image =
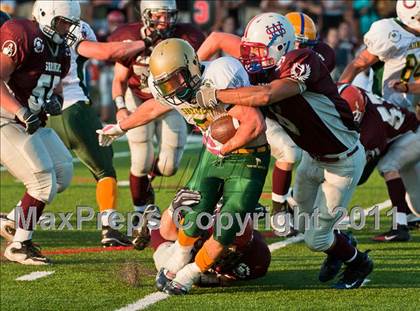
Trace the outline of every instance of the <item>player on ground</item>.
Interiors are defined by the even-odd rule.
[[[347,101],[352,111],[356,122],[360,124],[361,135],[360,139],[365,148],[369,168],[369,162],[376,163],[379,171],[385,180],[392,205],[397,208],[396,222],[397,228],[376,236],[373,240],[382,242],[407,241],[411,238],[407,226],[407,215],[411,213],[406,198],[406,189],[413,205],[420,211],[420,197],[418,189],[420,188],[420,176],[415,175],[415,167],[420,161],[420,137],[419,122],[414,114],[403,108],[390,104],[371,93],[347,84],[339,85],[340,95]],[[402,179],[404,172],[410,172],[408,178]]]
[[[51,3],[44,1],[36,1],[33,10],[34,21],[22,19],[7,21],[1,28],[0,45],[3,51],[0,55],[1,71],[1,130],[1,162],[11,174],[24,183],[26,191],[20,202],[17,218],[14,214],[9,218],[18,220],[18,227],[11,243],[7,247],[4,255],[7,259],[24,264],[37,265],[47,264],[49,261],[32,242],[33,227],[41,215],[45,205],[51,202],[57,193],[63,191],[70,184],[73,168],[71,155],[53,130],[44,127],[47,114],[60,115],[63,101],[61,81],[66,75],[70,66],[70,52],[68,46],[76,42],[76,36],[72,33],[77,29],[80,16],[80,8],[77,1],[58,1]]]
[[[129,24],[120,27],[112,33],[108,40],[113,41],[143,40],[147,46],[146,50],[137,57],[124,62],[117,62],[115,66],[112,93],[117,109],[117,120],[121,120],[126,117],[145,101],[153,97],[147,83],[149,72],[149,58],[154,46],[161,40],[169,37],[182,38],[186,40],[197,50],[204,39],[202,32],[190,24],[176,23],[177,15],[176,0],[144,0],[140,2],[141,22]],[[143,212],[147,204],[155,202],[151,181],[154,176],[170,176],[175,174],[181,159],[187,134],[185,122],[176,110],[168,110],[167,114],[144,126],[128,131],[127,135],[131,154],[131,163],[129,180],[133,204],[136,211]],[[152,140],[155,135],[157,137],[159,152],[155,158]],[[132,242],[136,243],[137,239]]]
[[[195,286],[222,286],[236,280],[248,280],[258,278],[265,275],[271,260],[271,255],[267,245],[259,232],[252,229],[251,220],[242,234],[236,237],[234,243],[208,271],[200,274],[199,280],[195,282]],[[176,240],[178,231],[177,225],[174,222],[174,212],[183,207],[189,206],[191,207],[200,202],[201,196],[199,192],[182,188],[176,194],[168,209],[163,213],[159,228],[154,228],[151,232],[151,245],[155,251],[153,257],[157,270],[159,271],[168,258],[172,257],[175,248],[173,246]],[[205,241],[212,235],[213,227],[204,232],[201,238],[195,242],[192,261],[194,260],[195,255],[202,246]],[[216,209],[215,213],[219,213],[220,209]]]
[[[267,116],[281,124],[297,145],[305,151],[297,172],[293,196],[299,208],[299,231],[305,232],[305,242],[311,250],[324,252],[346,263],[346,268],[340,280],[334,286],[339,289],[350,289],[359,287],[373,268],[373,264],[367,253],[359,252],[342,233],[332,231],[340,214],[337,207],[346,207],[361,175],[365,161],[364,149],[359,140],[359,136],[349,107],[339,95],[327,68],[316,53],[310,49],[294,49],[295,36],[293,27],[283,15],[272,13],[266,13],[254,17],[247,26],[242,40],[241,59],[248,72],[256,72],[272,67],[277,67],[272,76],[268,78],[266,85],[224,90],[217,90],[206,85],[201,87],[196,96],[199,107],[211,107],[218,102],[243,106],[264,107],[267,111]],[[309,223],[305,223],[305,215],[310,217]]]
[[[420,75],[420,1],[396,1],[396,9],[398,18],[389,18],[380,20],[372,24],[371,29],[364,35],[364,41],[367,47],[346,67],[340,78],[340,83],[351,83],[357,74],[370,67],[374,70],[375,74],[373,89],[373,93],[382,97],[389,102],[408,109],[412,111],[420,110],[420,95],[407,92],[396,92],[393,88],[394,83],[388,83],[392,80],[398,80],[405,83],[411,83],[419,79]]]
[[[203,84],[210,84],[217,88],[237,87],[249,84],[248,76],[240,62],[232,57],[223,57],[210,63],[204,68],[199,62],[196,54],[191,46],[185,40],[169,39],[160,43],[151,54],[149,86],[156,100],[151,99],[144,103],[132,114],[117,125],[109,125],[99,132],[102,143],[108,143],[125,132],[123,131],[146,123],[174,108],[178,110],[188,122],[199,127],[203,134],[204,149],[187,187],[201,193],[201,201],[186,213],[184,223],[187,227],[178,231],[174,255],[164,264],[157,277],[157,288],[171,294],[185,294],[190,290],[195,279],[199,277],[200,273],[208,270],[227,247],[233,242],[235,235],[240,230],[239,219],[243,221],[246,214],[254,212],[263,187],[270,159],[270,151],[264,134],[265,128],[263,117],[258,109],[239,106],[231,109],[224,105],[208,108],[198,107],[195,103],[195,92]],[[215,225],[215,231],[212,237],[205,242],[203,247],[197,254],[193,263],[186,265],[191,259],[190,254],[195,242],[203,231],[198,227],[197,218],[204,212],[213,214],[216,204],[222,195],[224,199],[220,215],[223,225]],[[233,137],[223,145],[211,137],[211,124],[216,120],[227,115],[238,120],[239,126]],[[227,218],[233,219],[231,225],[227,226]]]
[[[290,227],[293,228],[293,224],[292,211],[288,204],[294,200],[288,199],[292,176],[293,165],[301,159],[301,150],[292,140],[280,124],[269,118],[266,118],[267,130],[267,139],[271,147],[272,153],[276,160],[272,175],[272,202],[273,206],[272,215],[282,212],[289,212]],[[296,37],[295,48],[312,48],[318,55],[327,67],[330,72],[335,68],[335,53],[329,46],[321,41],[317,40],[317,30],[315,24],[311,18],[305,14],[298,12],[290,12],[286,16],[294,27]],[[241,55],[240,53],[241,41],[240,37],[231,34],[218,32],[213,32],[203,43],[198,52],[199,58],[203,60],[208,59],[220,50],[233,56],[240,59]],[[251,84],[257,85],[263,83],[267,83],[266,78],[275,70],[275,66],[255,73],[249,73]],[[298,232],[292,229],[289,235],[293,235]]]

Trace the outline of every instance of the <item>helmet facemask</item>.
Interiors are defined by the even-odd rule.
[[[77,31],[80,23],[71,19],[61,16],[55,16],[51,21],[51,26],[42,26],[42,30],[47,36],[51,38],[54,43],[59,44],[66,42],[68,46],[73,45],[77,40],[77,36],[74,34],[78,32]]]
[[[198,75],[191,76],[190,72],[187,67],[182,67],[168,75],[161,77],[154,77],[154,87],[163,98],[169,102],[174,105],[178,105],[186,102],[190,102],[194,97],[197,90],[200,85],[201,79]]]
[[[153,32],[157,32],[157,34],[163,38],[169,37],[177,21],[178,11],[174,9],[166,9],[163,8],[159,9],[147,9],[142,12],[142,19],[145,25]]]

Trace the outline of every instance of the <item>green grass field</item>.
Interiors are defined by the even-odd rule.
[[[338,310],[419,310],[420,300],[420,231],[412,231],[412,241],[407,243],[377,244],[370,241],[370,237],[379,231],[373,231],[373,221],[370,217],[363,231],[354,232],[362,250],[371,249],[371,255],[375,263],[375,271],[369,276],[370,282],[361,289],[349,291],[338,291],[330,288],[331,284],[322,284],[317,281],[318,270],[324,255],[309,251],[303,243],[293,244],[273,252],[271,265],[268,274],[263,278],[249,282],[239,282],[229,287],[219,288],[193,289],[190,295],[182,297],[170,297],[150,306],[151,310]],[[133,303],[147,295],[155,292],[154,283],[155,272],[150,248],[140,252],[133,250],[70,254],[49,256],[55,263],[51,266],[24,266],[8,262],[2,257],[0,270],[1,310],[115,310]],[[100,246],[100,234],[93,221],[83,227],[83,231],[36,231],[33,239],[42,246],[44,251],[52,252],[70,248],[91,248]],[[94,180],[82,164],[76,163],[72,186],[58,197],[46,210],[50,212],[74,212],[77,205],[96,207]],[[162,209],[166,208],[177,188],[185,184],[197,160],[198,149],[186,151],[181,168],[175,177],[164,179],[157,178],[154,182],[158,204]],[[358,205],[365,208],[387,200],[385,185],[376,172],[367,183],[356,191],[351,206]],[[1,212],[8,212],[20,198],[25,188],[6,172],[1,172]],[[114,161],[120,181],[128,178],[129,157],[119,157]],[[128,187],[119,187],[119,210],[131,211],[131,202]],[[55,271],[52,275],[32,281],[17,281],[16,278],[34,271]],[[120,275],[129,269],[139,271],[139,281],[136,287]],[[390,228],[390,218],[381,213],[381,232]],[[118,141],[115,152],[128,151],[126,143]],[[271,178],[268,178],[264,190],[267,194],[271,192]],[[269,205],[269,195],[265,195],[261,202]],[[268,244],[282,239],[268,239]],[[2,240],[2,251],[6,243]]]

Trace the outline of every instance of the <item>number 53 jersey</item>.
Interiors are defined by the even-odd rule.
[[[35,113],[42,113],[41,107],[34,107],[27,102],[40,103],[44,102],[51,96],[54,89],[67,74],[70,66],[70,51],[66,44],[59,45],[51,43],[39,28],[39,24],[34,21],[23,19],[14,19],[6,22],[1,28],[1,35],[0,39],[1,53],[11,59],[15,65],[15,69],[7,83],[8,88],[13,95],[22,106],[29,107]],[[1,108],[1,123],[9,122],[16,117],[12,114]],[[40,116],[42,119],[46,116]]]
[[[420,78],[420,37],[406,30],[398,19],[394,18],[380,20],[372,24],[370,30],[365,34],[364,39],[368,52],[378,57],[384,65],[374,64],[375,78],[373,92],[382,97],[387,101],[413,111],[415,104],[420,101],[420,96],[412,94],[399,93],[388,87],[388,81],[395,79],[407,82],[411,82]]]

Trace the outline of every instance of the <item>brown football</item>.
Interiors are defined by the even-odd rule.
[[[221,117],[212,122],[210,126],[210,131],[212,138],[223,144],[224,144],[234,136],[237,130],[235,126],[234,121],[232,117],[228,115]]]

